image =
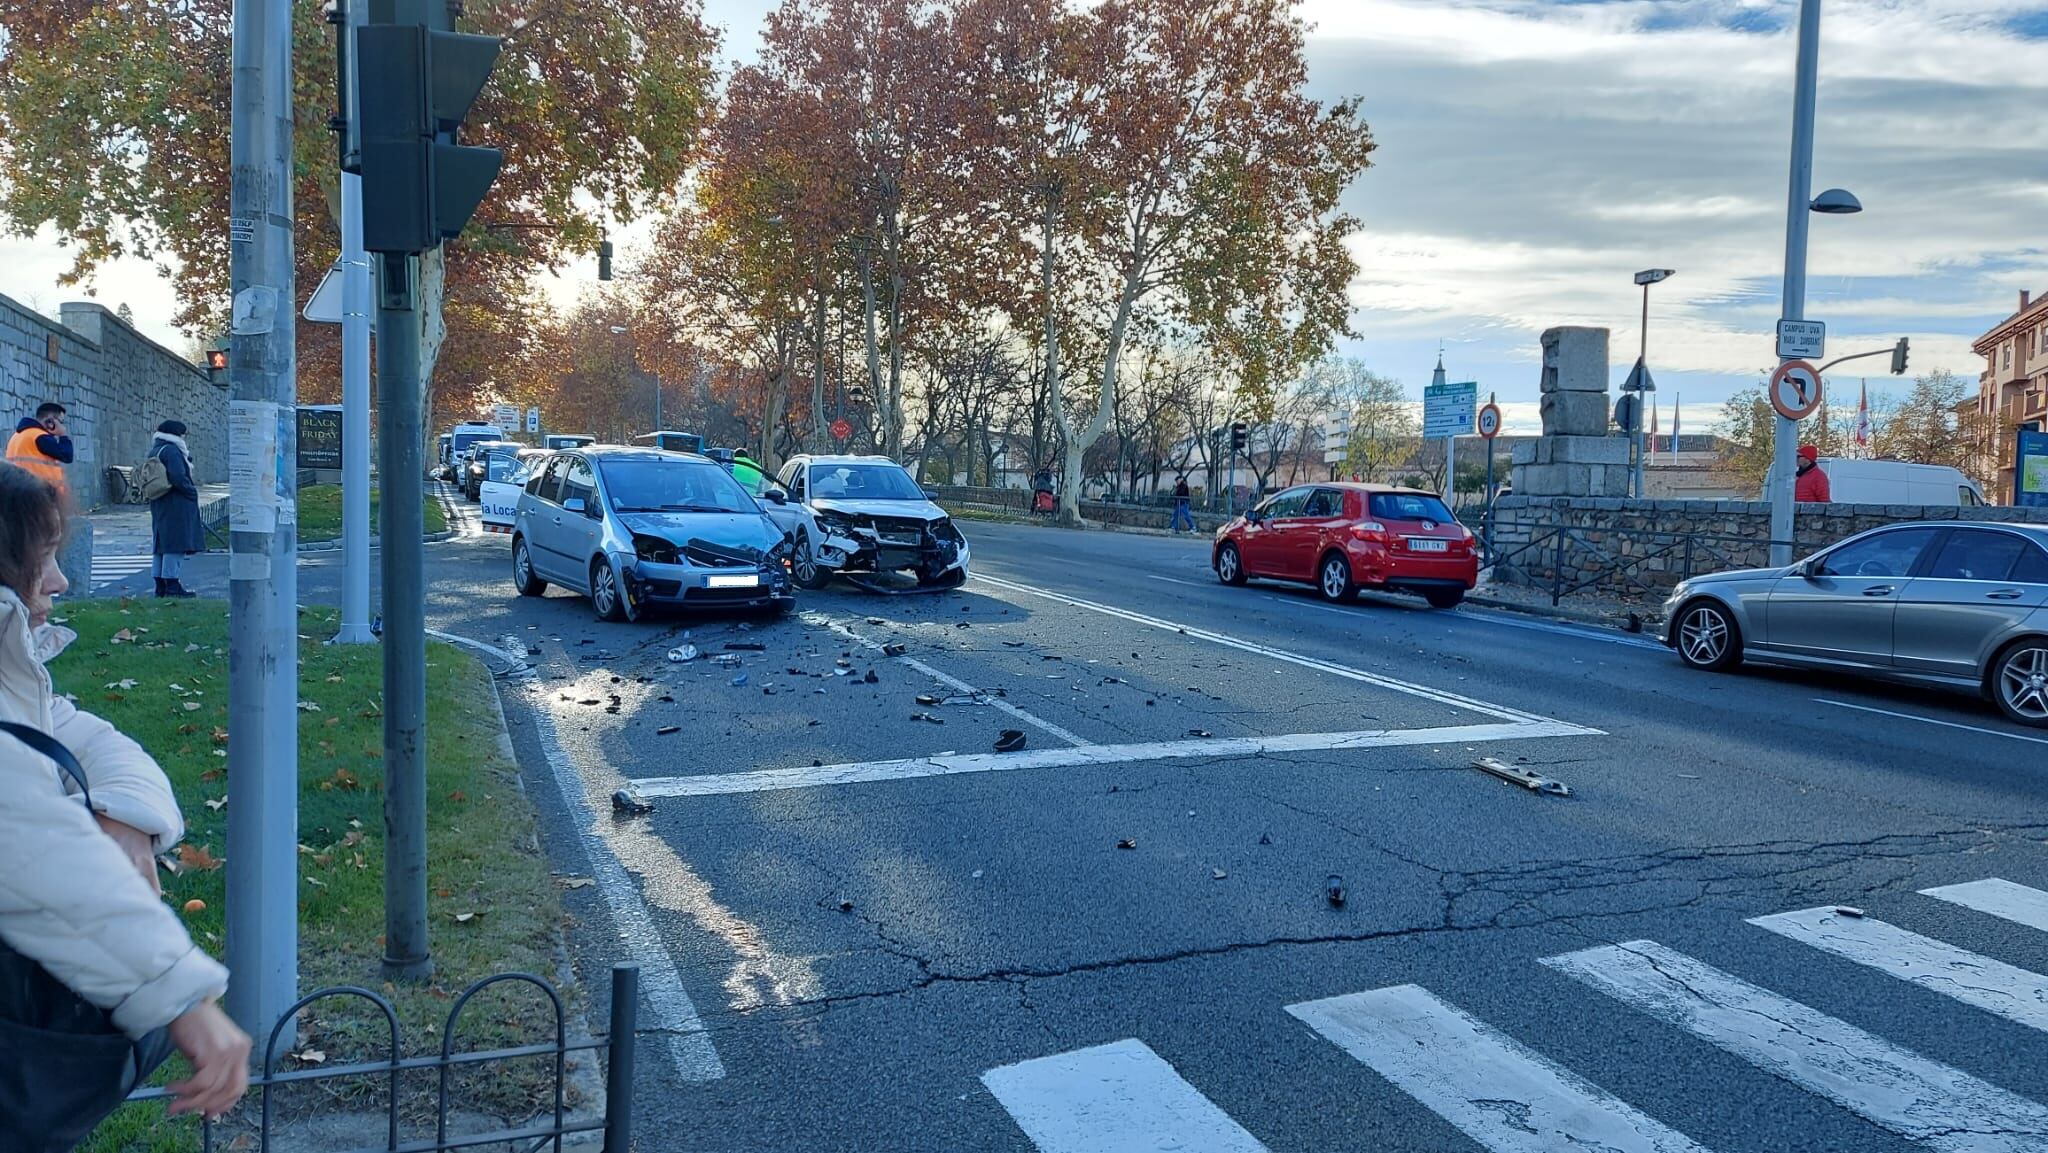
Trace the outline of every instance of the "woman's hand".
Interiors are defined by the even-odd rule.
[[[248,1060],[252,1046],[251,1039],[234,1024],[214,1001],[207,1001],[192,1008],[168,1025],[169,1038],[193,1066],[192,1077],[168,1086],[178,1099],[169,1110],[170,1116],[196,1112],[212,1120],[236,1105],[248,1086]]]
[[[96,820],[103,831],[120,847],[158,896],[162,891],[154,849],[153,838],[130,825],[101,814],[95,814]]]

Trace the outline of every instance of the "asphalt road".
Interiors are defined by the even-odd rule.
[[[1922,895],[1921,890],[1996,879],[2048,891],[2048,741],[1967,698],[1789,673],[1694,674],[1643,638],[1387,597],[1331,608],[1304,591],[1217,586],[1200,542],[970,524],[977,580],[953,595],[889,598],[844,589],[809,596],[798,619],[718,617],[601,625],[578,598],[513,596],[503,537],[429,546],[431,627],[489,647],[555,867],[595,882],[565,891],[586,978],[622,958],[641,962],[647,983],[638,1107],[642,1150],[1770,1150],[2048,1150],[2048,899],[1993,885]],[[1562,780],[1571,797],[1532,794],[1470,767],[1485,755]],[[303,600],[332,600],[337,556],[303,564]],[[651,797],[652,815],[615,819],[608,797],[624,785]],[[1025,731],[1024,752],[991,752],[1001,729]]]

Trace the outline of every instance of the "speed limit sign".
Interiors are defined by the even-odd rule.
[[[1804,419],[1819,408],[1823,395],[1823,385],[1819,373],[1810,363],[1800,360],[1784,362],[1772,375],[1769,392],[1771,403],[1778,413],[1786,419],[1796,421]]]
[[[1476,415],[1475,425],[1478,436],[1491,440],[1501,432],[1501,411],[1495,403],[1488,403],[1480,409]]]

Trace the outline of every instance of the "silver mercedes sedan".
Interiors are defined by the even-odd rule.
[[[1694,578],[1677,585],[1667,602],[1664,642],[1695,668],[1726,671],[1746,659],[1965,688],[1987,694],[2009,718],[2028,725],[2048,728],[2048,525],[1950,522],[1901,523],[1856,535],[1790,567],[1728,572]]]

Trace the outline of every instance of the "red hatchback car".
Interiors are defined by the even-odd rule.
[[[1420,594],[1435,608],[1455,607],[1477,582],[1480,555],[1473,534],[1457,522],[1438,495],[1425,491],[1370,484],[1316,484],[1285,489],[1219,530],[1213,544],[1212,565],[1223,583],[1240,586],[1253,577],[1313,584],[1327,600],[1350,600],[1360,588],[1389,589]]]

